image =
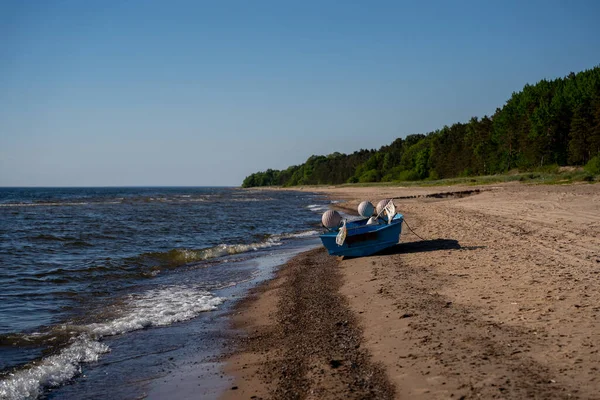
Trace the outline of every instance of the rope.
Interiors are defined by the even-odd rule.
[[[419,238],[424,241],[427,240],[425,239],[416,233],[410,226],[407,222],[405,218],[404,221],[404,222],[411,232]]]

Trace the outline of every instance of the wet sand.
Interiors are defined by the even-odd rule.
[[[444,398],[600,398],[600,353],[600,199],[600,185],[570,185],[536,186],[509,184],[499,186],[414,188],[303,188],[326,193],[331,198],[349,200],[340,206],[353,211],[360,200],[368,199],[374,202],[386,197],[403,197],[395,202],[413,229],[426,240],[421,240],[404,227],[401,243],[383,254],[365,258],[343,260],[325,255],[323,249],[301,254],[281,269],[276,278],[257,289],[252,296],[239,305],[233,322],[239,331],[237,352],[227,361],[227,372],[235,376],[234,390],[228,390],[224,398]],[[454,192],[462,194],[429,195]]]
[[[361,328],[345,297],[340,292],[342,281],[340,263],[336,258],[328,256],[322,248],[299,255],[288,262],[279,272],[276,278],[254,290],[250,296],[238,305],[238,313],[234,318],[235,327],[244,331],[237,344],[242,351],[230,357],[226,371],[237,378],[233,387],[224,398],[230,399],[249,398],[299,399],[346,398],[370,398],[393,399],[394,389],[387,377],[383,366],[372,362],[369,352],[364,349]]]

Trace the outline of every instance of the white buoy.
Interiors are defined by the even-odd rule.
[[[368,201],[364,201],[359,204],[358,209],[358,213],[363,217],[371,217],[373,214],[374,210],[374,206]]]
[[[337,211],[333,210],[327,210],[322,216],[322,224],[329,229],[334,228],[340,225],[342,218],[340,214]]]
[[[366,225],[379,225],[379,222],[377,217],[375,215],[368,220]]]
[[[379,216],[380,215],[385,207],[389,202],[391,200],[387,199],[383,199],[377,204],[376,208],[376,212]]]

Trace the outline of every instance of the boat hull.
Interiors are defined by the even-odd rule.
[[[337,232],[328,232],[320,235],[323,245],[328,251],[330,255],[353,257],[359,257],[371,255],[390,247],[396,245],[399,241],[401,233],[403,218],[402,214],[397,214],[390,224],[380,225],[366,225],[366,220],[354,221],[347,224],[347,235],[342,247],[336,243]]]

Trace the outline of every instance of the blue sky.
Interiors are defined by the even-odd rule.
[[[361,148],[377,148],[407,134],[424,133],[477,116],[491,114],[525,84],[554,78],[593,67],[600,63],[600,1],[388,1],[219,1],[0,1],[0,186],[227,185],[239,185],[245,176],[255,171],[301,163],[312,154],[355,151]]]

